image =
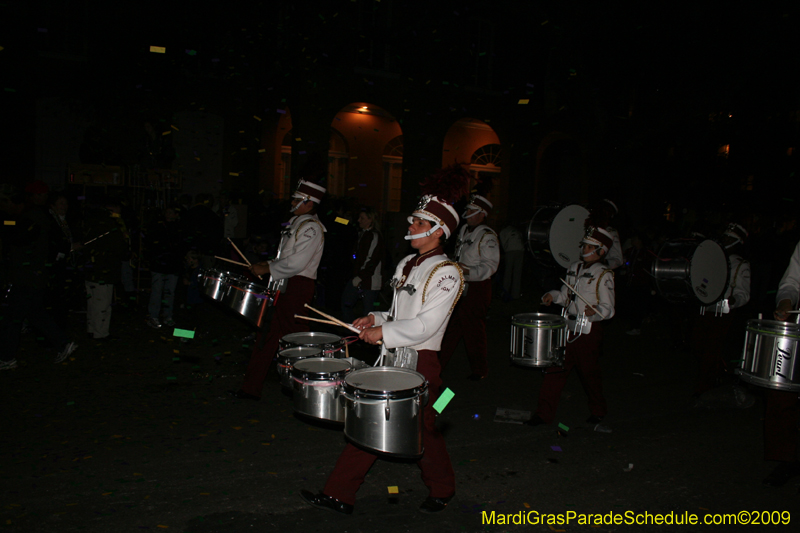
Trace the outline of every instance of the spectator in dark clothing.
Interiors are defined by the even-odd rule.
[[[0,346],[2,353],[0,360],[0,370],[17,368],[16,354],[24,321],[39,331],[57,354],[54,362],[61,364],[78,346],[70,341],[45,309],[45,300],[47,286],[48,238],[49,221],[44,211],[34,205],[26,208],[21,195],[12,194],[0,203],[3,214],[2,239],[8,286],[0,323]]]
[[[67,326],[68,310],[77,307],[78,294],[83,295],[83,285],[78,289],[77,281],[76,258],[75,252],[83,248],[82,242],[76,242],[72,228],[67,218],[69,203],[67,197],[62,193],[51,194],[48,213],[50,218],[48,261],[50,274],[49,290],[54,319],[63,327]]]
[[[341,303],[344,322],[351,323],[355,318],[354,307],[358,299],[363,299],[364,310],[361,316],[377,310],[375,306],[379,296],[382,283],[381,270],[381,261],[384,255],[384,244],[379,228],[378,214],[374,209],[366,208],[361,210],[357,220],[359,231],[353,256],[353,276],[345,285],[342,292]]]
[[[110,337],[110,323],[114,284],[121,281],[120,263],[129,250],[128,238],[124,231],[124,225],[120,216],[121,206],[111,199],[104,209],[87,214],[86,227],[86,243],[89,262],[85,265],[87,300],[87,332],[93,339],[104,339]]]
[[[148,230],[145,238],[146,256],[149,261],[152,280],[147,322],[152,328],[160,328],[162,323],[159,319],[163,310],[163,324],[170,327],[175,325],[173,317],[175,293],[179,276],[183,269],[184,248],[178,220],[178,212],[172,207],[165,209],[163,217]]]

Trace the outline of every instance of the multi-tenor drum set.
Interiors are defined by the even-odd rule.
[[[327,422],[343,424],[345,436],[356,445],[374,452],[400,457],[415,458],[422,455],[423,408],[428,404],[428,384],[423,375],[408,367],[410,362],[417,363],[416,350],[405,348],[386,353],[377,363],[391,365],[371,367],[348,354],[346,339],[334,334],[323,332],[299,332],[286,335],[279,342],[277,364],[282,386],[292,393],[295,413],[303,416]],[[208,269],[199,273],[200,287],[204,295],[240,315],[253,325],[260,327],[267,316],[268,309],[276,303],[279,291],[256,284],[243,277],[218,269]]]

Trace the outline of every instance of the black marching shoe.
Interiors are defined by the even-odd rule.
[[[454,495],[449,496],[451,497],[441,498],[436,498],[429,496],[422,503],[419,508],[420,512],[427,513],[436,513],[441,511],[445,509],[448,503],[453,499]]]
[[[761,481],[765,485],[775,487],[780,487],[786,484],[791,479],[800,475],[800,462],[796,461],[792,462],[781,461],[769,475]]]
[[[301,496],[303,500],[313,506],[318,508],[335,512],[340,514],[349,515],[353,514],[354,506],[349,504],[344,503],[334,498],[321,493],[315,494],[306,490],[301,490]]]
[[[228,395],[236,399],[240,399],[257,401],[260,400],[260,397],[247,393],[241,389],[237,390],[229,390]]]

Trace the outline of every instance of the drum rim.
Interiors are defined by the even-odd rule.
[[[785,337],[800,340],[800,325],[793,323],[789,323],[775,320],[755,319],[749,319],[746,324],[746,331],[772,336]],[[763,326],[760,324],[766,324]]]
[[[530,313],[519,313],[511,317],[512,322],[512,326],[516,326],[525,328],[544,329],[559,329],[562,327],[566,327],[566,320],[560,315],[549,313],[544,313],[532,312]],[[554,317],[551,319],[545,319],[540,322],[541,326],[539,324],[521,323],[517,322],[518,318],[516,317],[526,316],[530,315],[539,316],[545,316]],[[557,323],[553,325],[547,325],[551,323]]]
[[[394,367],[367,367],[350,372],[342,382],[343,393],[356,399],[374,399],[378,400],[405,399],[420,397],[428,392],[428,382],[422,374],[410,369]],[[416,375],[422,379],[422,384],[408,389],[376,391],[362,388],[347,382],[347,379],[359,373],[366,373],[369,372],[397,372]]]
[[[310,331],[306,332],[295,332],[284,335],[280,340],[282,342],[289,343],[299,347],[300,346],[321,346],[319,345],[333,346],[345,342],[343,338],[335,334],[326,332],[317,332]],[[300,335],[308,335],[312,336],[319,335],[319,336],[326,335],[337,338],[338,340],[331,342],[303,343],[299,343],[291,340],[286,340],[288,337]]]
[[[323,350],[319,348],[311,346],[293,346],[285,348],[278,351],[278,358],[282,357],[286,359],[295,359],[300,356],[292,357],[287,356],[289,355],[284,355],[284,352],[290,351],[305,350],[315,351],[316,353],[307,356],[302,358],[317,357],[321,357]]]

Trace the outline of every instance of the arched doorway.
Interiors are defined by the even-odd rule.
[[[369,205],[384,213],[393,209],[399,209],[402,171],[402,130],[396,119],[381,107],[365,102],[354,102],[342,108],[333,119],[331,126],[333,130],[329,152],[329,193],[333,196],[346,196],[360,203]]]

